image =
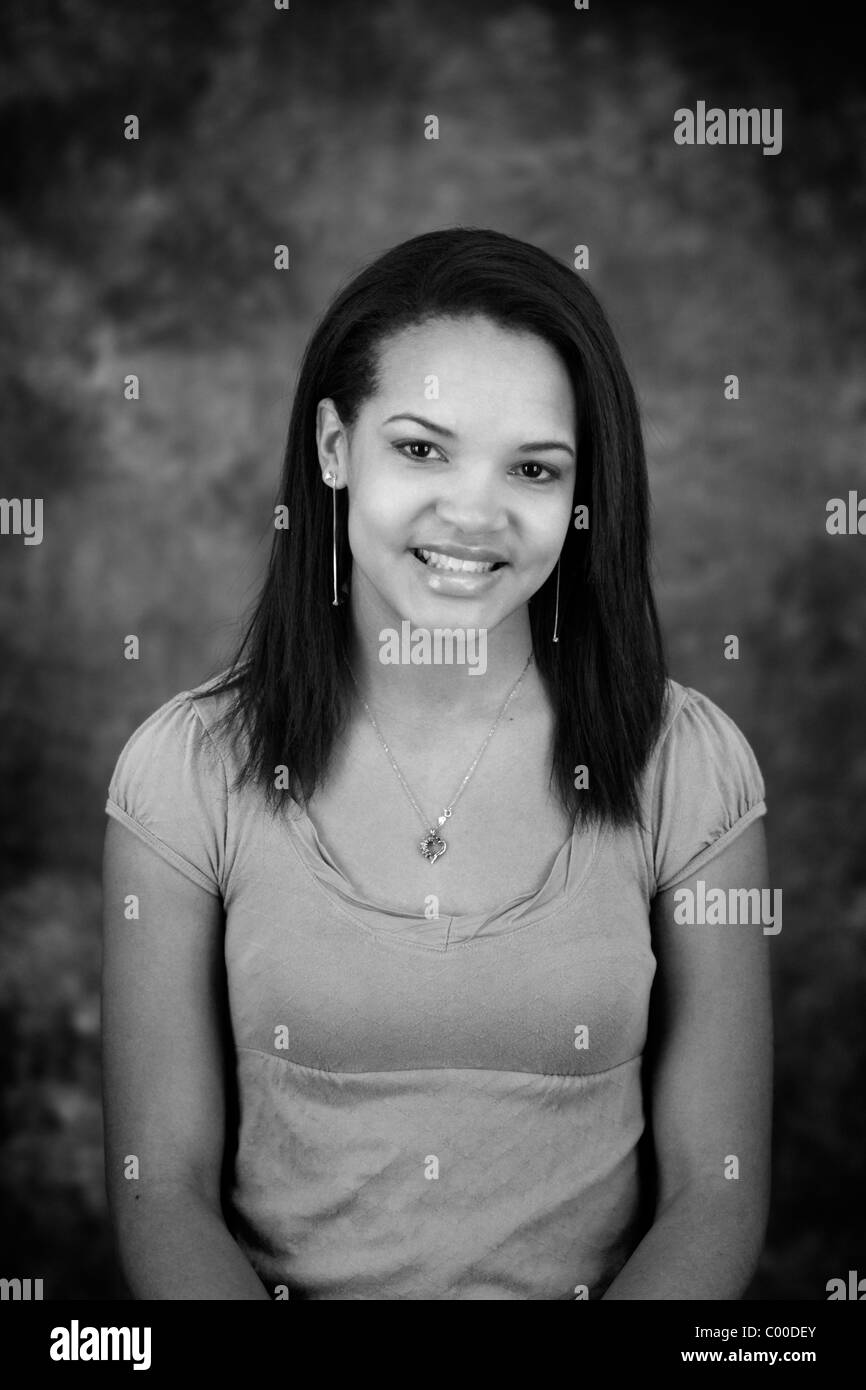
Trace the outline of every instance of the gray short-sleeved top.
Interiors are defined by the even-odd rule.
[[[231,696],[205,697],[210,682],[172,697],[138,727],[123,748],[111,779],[106,810],[205,891],[223,898],[225,948],[239,1103],[237,1150],[224,1204],[230,1229],[273,1297],[321,1299],[569,1299],[601,1296],[644,1233],[638,1144],[645,1129],[640,1072],[654,964],[648,910],[653,895],[695,874],[766,810],[763,780],[753,752],[737,726],[706,696],[670,680],[663,729],[641,780],[647,828],[579,830],[564,844],[540,889],[483,913],[427,920],[363,899],[345,879],[305,813],[292,802],[293,818],[271,816],[258,789],[231,790],[237,767],[231,743],[213,728]]]

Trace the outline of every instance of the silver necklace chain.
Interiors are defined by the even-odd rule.
[[[347,660],[347,665],[359,696],[372,725],[412,805],[426,829],[426,836],[417,844],[421,853],[432,865],[446,851],[447,844],[424,815],[395,760],[367,703],[362,696],[352,669]],[[533,653],[531,652],[519,677],[506,699],[468,771],[451,801],[437,818],[437,827],[442,827],[451,816],[454,808],[519,687],[532,660]]]

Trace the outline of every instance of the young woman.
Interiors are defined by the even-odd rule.
[[[459,229],[423,234],[383,255],[341,292],[313,334],[299,373],[264,589],[239,651],[221,675],[167,701],[130,736],[110,782],[105,860],[104,1058],[108,1192],[125,1276],[140,1299],[732,1299],[743,1295],[761,1250],[767,1208],[771,1053],[766,941],[760,924],[685,924],[679,893],[767,887],[762,774],[741,732],[708,698],[667,678],[649,575],[647,476],[636,400],[607,320],[585,282],[543,251],[494,231]]]

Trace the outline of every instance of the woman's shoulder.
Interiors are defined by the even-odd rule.
[[[121,749],[109,781],[106,812],[134,832],[210,892],[218,892],[224,865],[230,748],[219,721],[229,708],[233,692],[212,690],[224,672],[194,688],[180,691],[158,706],[134,728]]]
[[[661,726],[652,758],[656,760],[678,753],[687,759],[709,754],[740,755],[747,751],[754,758],[751,748],[743,732],[731,717],[707,695],[690,686],[686,686],[669,677],[666,686]]]
[[[184,700],[188,708],[192,710],[202,728],[219,752],[225,762],[234,757],[234,739],[242,725],[235,719],[238,690],[236,685],[227,688],[225,684],[230,669],[225,669],[195,687],[181,693],[175,698]]]
[[[108,800],[128,814],[138,816],[150,806],[176,804],[179,813],[214,807],[225,798],[236,769],[232,714],[235,692],[218,688],[226,672],[221,672],[192,688],[179,691],[158,706],[130,732],[119,754],[109,783]]]
[[[127,763],[133,760],[144,763],[154,772],[165,759],[176,765],[180,761],[212,762],[215,754],[220,761],[225,761],[229,745],[222,722],[233,704],[233,692],[215,688],[226,673],[222,672],[194,687],[177,692],[162,703],[133,728],[122,748],[118,762]]]
[[[705,693],[668,679],[661,730],[647,770],[645,786],[652,831],[652,845],[657,891],[663,890],[707,860],[737,834],[766,810],[764,781],[754,750],[738,724]]]

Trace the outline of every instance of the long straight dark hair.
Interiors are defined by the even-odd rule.
[[[312,334],[300,366],[277,501],[288,509],[289,530],[275,528],[266,579],[232,664],[210,685],[209,693],[236,692],[220,723],[246,740],[236,786],[259,782],[273,810],[287,802],[275,773],[285,765],[290,798],[301,805],[324,782],[332,749],[351,709],[352,683],[347,667],[349,604],[332,605],[332,491],[323,485],[315,440],[318,401],[331,397],[345,426],[353,426],[362,405],[378,388],[378,349],[392,333],[435,318],[482,315],[503,328],[534,333],[558,351],[570,377],[577,405],[578,453],[573,507],[587,505],[589,529],[570,527],[561,551],[558,643],[553,643],[556,570],[528,601],[534,656],[556,715],[550,782],[573,824],[641,822],[637,782],[661,727],[666,685],[664,650],[650,577],[648,480],[638,405],[625,365],[603,310],[583,279],[540,248],[489,229],[455,228],[418,235],[383,254],[340,291]],[[348,488],[337,491],[337,556],[344,597],[350,586],[352,559],[347,540]],[[575,788],[576,765],[588,767],[588,787]]]

